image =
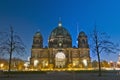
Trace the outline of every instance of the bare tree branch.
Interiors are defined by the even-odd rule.
[[[5,54],[9,54],[9,73],[11,69],[11,60],[13,53],[17,53],[15,54],[20,55],[22,56],[25,52],[25,46],[21,39],[18,35],[14,34],[14,32],[12,26],[10,26],[10,33],[5,33],[4,35],[2,34],[0,38],[2,38],[0,42],[0,54],[5,55]]]
[[[116,45],[108,39],[111,38],[105,33],[104,33],[97,31],[96,26],[95,27],[92,33],[92,43],[91,48],[93,52],[97,54],[98,58],[99,68],[99,76],[101,76],[101,71],[100,58],[100,54],[103,53],[108,53],[106,54],[113,53],[118,53],[116,52],[120,51],[120,48],[119,50],[118,45]]]

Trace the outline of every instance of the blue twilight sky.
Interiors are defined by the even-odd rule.
[[[44,46],[46,46],[48,45],[47,40],[48,42],[48,38],[52,30],[58,25],[59,17],[61,17],[63,26],[69,31],[72,37],[73,42],[73,46],[76,45],[77,35],[77,25],[79,33],[81,30],[85,32],[86,32],[87,35],[91,32],[96,22],[97,26],[97,28],[101,31],[106,32],[111,36],[111,40],[115,42],[116,43],[120,43],[120,0],[0,0],[0,31],[8,31],[9,29],[9,25],[11,25],[13,26],[15,31],[21,36],[27,48],[27,56],[31,56],[30,55],[31,53],[31,48],[33,36],[36,31],[40,31],[43,37],[44,41]],[[118,53],[118,54],[109,54],[111,55],[102,54],[101,57],[102,60],[110,60],[117,61],[119,52]],[[95,55],[91,53],[91,56],[92,60],[96,59],[96,57]],[[26,57],[26,56],[24,57],[25,59]]]

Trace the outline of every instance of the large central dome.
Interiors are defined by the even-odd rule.
[[[56,26],[55,30],[54,28],[49,37],[49,47],[54,48],[59,48],[59,47],[63,48],[72,47],[72,40],[69,32],[63,27],[62,28],[62,24],[60,21],[57,28]]]
[[[61,22],[59,22],[58,27],[57,27],[54,29],[53,30],[51,33],[50,38],[57,37],[64,37],[71,38],[71,37],[68,31],[63,27],[62,26]]]

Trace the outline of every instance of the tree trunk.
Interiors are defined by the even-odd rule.
[[[12,52],[10,52],[9,64],[9,68],[8,71],[10,74],[11,68],[11,62],[12,56]]]
[[[11,29],[10,32],[11,32],[10,39],[10,53],[9,64],[9,68],[8,72],[10,73],[11,69],[11,62],[12,58],[13,46],[13,31],[12,27],[9,28]]]
[[[101,74],[101,65],[100,60],[100,56],[99,52],[97,52],[98,60],[99,69],[99,73],[98,76],[101,76],[102,72]]]

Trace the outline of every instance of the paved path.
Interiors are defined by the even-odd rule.
[[[102,77],[97,77],[99,76],[95,73],[87,73],[83,72],[82,74],[82,72],[78,73],[72,72],[73,73],[65,72],[49,72],[47,73],[39,74],[41,73],[35,73],[21,74],[12,74],[10,78],[6,77],[8,75],[2,75],[0,78],[0,80],[120,80],[120,73],[115,72],[109,73],[103,73]]]

